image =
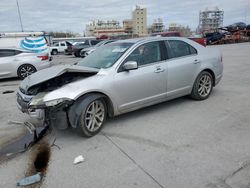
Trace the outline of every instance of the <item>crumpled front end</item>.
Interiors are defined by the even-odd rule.
[[[23,94],[20,89],[19,89],[17,93],[17,105],[20,110],[24,113],[27,113],[30,117],[38,120],[48,124],[59,129],[65,129],[69,126],[68,122],[67,113],[69,106],[73,104],[74,101],[72,100],[67,99],[63,99],[46,102],[43,101],[44,96],[47,94],[46,92],[37,94],[36,96],[31,96]]]
[[[67,65],[64,70],[61,65],[60,70],[61,71],[57,71],[55,75],[53,75],[51,69],[36,73],[26,78],[21,84],[19,89],[17,93],[17,106],[23,113],[27,113],[32,118],[34,118],[40,121],[46,121],[47,124],[54,126],[60,129],[64,129],[68,127],[68,117],[67,112],[69,108],[74,102],[74,100],[69,98],[61,97],[57,95],[55,99],[46,98],[50,93],[55,92],[59,89],[66,85],[91,76],[97,74],[98,70],[89,70],[85,71],[82,69],[77,70],[78,66],[73,70],[74,66],[69,69]],[[67,96],[64,92],[61,96]],[[53,68],[54,71],[58,69]]]

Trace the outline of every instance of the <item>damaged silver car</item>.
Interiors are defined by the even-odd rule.
[[[150,38],[133,39],[118,41],[99,48],[88,56],[80,61],[77,65],[67,65],[55,66],[38,72],[26,78],[21,84],[17,93],[17,103],[20,110],[48,124],[59,128],[64,129],[70,126],[77,129],[84,136],[90,137],[98,133],[101,129],[107,117],[111,117],[147,106],[182,96],[188,95],[197,100],[203,100],[208,98],[213,88],[221,80],[223,69],[221,54],[216,50],[212,49],[208,49],[186,38],[166,38],[154,37]]]

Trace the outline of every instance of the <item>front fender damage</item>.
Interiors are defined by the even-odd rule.
[[[84,104],[88,103],[92,100],[105,97],[101,94],[97,94],[99,93],[95,94],[88,94],[83,96],[76,100],[72,106],[71,105],[68,111],[68,116],[69,124],[72,126],[70,127],[76,128],[78,126],[80,117],[82,113],[84,105]]]

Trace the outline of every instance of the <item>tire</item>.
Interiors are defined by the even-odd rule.
[[[76,57],[80,57],[80,52],[78,51],[76,52],[74,52],[74,56]]]
[[[103,98],[97,98],[90,95],[86,98],[84,100],[81,107],[82,111],[80,117],[79,115],[77,130],[80,135],[84,137],[91,137],[99,133],[102,128],[107,116],[107,106]],[[93,123],[90,123],[94,121],[94,125]],[[99,115],[96,114],[101,114]]]
[[[32,74],[36,72],[37,71],[35,67],[33,65],[29,64],[24,64],[20,66],[17,71],[17,74],[20,79],[23,79]]]
[[[56,50],[52,50],[51,54],[53,55],[57,55],[58,53],[58,51]]]
[[[192,91],[190,97],[196,100],[203,100],[207,99],[210,95],[213,89],[213,77],[209,72],[205,71],[202,71],[197,77],[194,83]]]
[[[86,51],[80,51],[80,57],[82,58],[86,57],[85,56]]]

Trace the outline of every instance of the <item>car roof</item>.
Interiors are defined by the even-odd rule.
[[[184,40],[187,38],[183,37],[174,37],[170,36],[168,37],[164,37],[152,36],[152,37],[136,38],[131,39],[119,40],[112,43],[118,43],[122,42],[133,43],[145,42],[149,41],[148,42],[152,41],[165,40],[169,39],[176,40],[183,40],[184,38]]]
[[[0,47],[0,50],[15,50],[20,51],[24,53],[30,53],[39,54],[43,54],[47,52],[39,52],[39,53],[31,51],[32,50],[27,50],[15,47],[9,47],[3,48],[5,47]]]

